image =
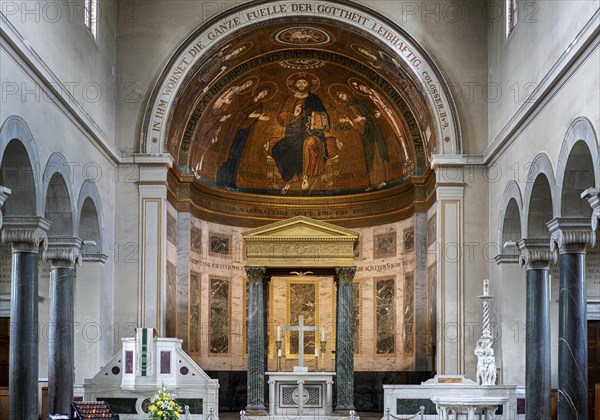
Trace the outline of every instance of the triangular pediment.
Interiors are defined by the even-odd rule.
[[[267,238],[279,239],[286,238],[312,238],[321,240],[326,239],[338,240],[342,239],[351,240],[357,240],[359,236],[357,232],[328,223],[302,216],[298,216],[293,218],[281,221],[248,231],[243,234],[244,239],[248,240],[259,239],[263,240]]]
[[[246,246],[246,266],[263,267],[307,268],[336,267],[346,267],[354,265],[354,249],[360,235],[356,232],[331,224],[301,216],[278,222],[245,232],[243,236]]]

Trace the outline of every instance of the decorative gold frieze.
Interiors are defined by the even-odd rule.
[[[190,213],[203,220],[229,225],[254,228],[266,224],[299,216],[335,223],[347,227],[364,227],[384,224],[409,218],[417,211],[425,211],[435,203],[435,178],[433,171],[427,170],[422,176],[413,176],[402,184],[394,187],[366,193],[335,196],[317,196],[313,197],[293,196],[274,196],[220,190],[195,181],[194,175],[182,173],[178,167],[169,170],[167,199],[177,211]]]
[[[312,268],[350,266],[354,266],[354,250],[358,237],[358,233],[330,224],[300,216],[289,220],[279,222],[245,232],[243,236],[246,246],[247,266],[284,267],[300,268],[305,267]]]

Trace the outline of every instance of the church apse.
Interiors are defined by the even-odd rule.
[[[405,62],[396,59],[393,52],[349,28],[341,28],[315,18],[311,23],[293,25],[277,20],[230,38],[215,46],[196,63],[176,97],[174,108],[168,119],[168,149],[176,162],[170,182],[173,200],[190,207],[198,216],[218,222],[254,227],[262,223],[302,215],[321,220],[341,220],[352,228],[376,220],[381,223],[381,213],[398,220],[411,215],[418,189],[427,187],[431,173],[430,160],[439,145],[425,87],[411,75]]]

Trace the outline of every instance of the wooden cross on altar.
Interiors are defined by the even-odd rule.
[[[298,331],[298,350],[299,358],[298,367],[304,367],[304,331],[318,331],[318,326],[304,326],[304,316],[299,314],[298,321],[299,326],[284,326],[284,330],[289,331]]]

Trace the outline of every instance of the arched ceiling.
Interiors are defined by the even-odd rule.
[[[191,210],[206,218],[232,224],[254,226],[270,221],[300,215],[326,220],[347,221],[346,226],[359,226],[406,217],[432,197],[430,164],[433,153],[460,153],[459,125],[449,91],[434,63],[418,44],[390,22],[368,9],[348,1],[309,1],[297,4],[263,0],[243,4],[205,24],[180,47],[157,82],[144,117],[145,153],[160,153],[161,146],[173,156],[175,163],[170,179],[170,199],[178,208]]]

